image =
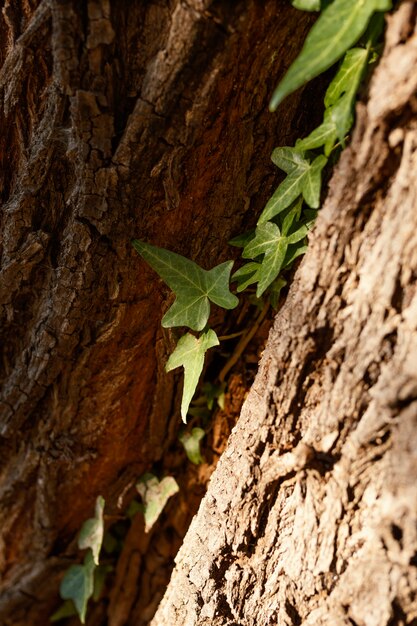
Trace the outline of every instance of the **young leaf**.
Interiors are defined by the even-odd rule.
[[[95,517],[85,521],[80,531],[78,539],[78,547],[81,549],[91,548],[94,562],[97,566],[99,563],[99,555],[103,539],[104,526],[103,525],[103,513],[105,502],[103,496],[98,496],[96,501],[95,510]]]
[[[77,615],[77,611],[72,600],[66,600],[57,610],[50,618],[50,622],[56,622],[63,619]]]
[[[259,225],[256,230],[255,238],[250,241],[245,247],[242,253],[242,257],[246,259],[252,259],[271,250],[272,247],[276,246],[281,237],[280,229],[277,225],[271,222],[267,222]]]
[[[204,459],[201,454],[200,445],[201,441],[205,435],[205,431],[200,428],[193,428],[191,433],[184,433],[180,435],[179,439],[183,446],[185,451],[188,458],[193,464],[198,465],[203,463]]]
[[[258,275],[257,297],[260,297],[277,276],[282,267],[288,247],[287,237],[281,235],[279,227],[270,221],[257,226],[255,238],[247,244],[242,253],[243,258],[249,258],[256,257],[262,254],[265,255],[260,268]]]
[[[346,53],[339,70],[326,92],[325,101],[326,108],[323,123],[306,138],[297,142],[296,148],[300,150],[309,150],[324,146],[325,155],[329,155],[337,139],[343,143],[346,135],[349,131],[353,122],[353,110],[356,96],[364,70],[367,64],[369,53],[367,49],[359,48],[353,48]]]
[[[242,255],[245,258],[257,257],[264,253],[264,258],[257,274],[258,284],[256,296],[259,298],[269,286],[277,277],[282,268],[285,267],[289,246],[296,244],[305,239],[308,232],[308,227],[304,224],[298,224],[296,230],[286,236],[281,233],[279,227],[270,221],[257,226],[255,238],[248,243],[244,249]],[[284,220],[285,231],[291,230],[291,213],[289,213]]]
[[[164,316],[162,320],[162,327],[186,326],[196,331],[200,331],[206,326],[210,312],[210,301],[226,309],[232,309],[236,307],[239,299],[229,291],[230,274],[234,261],[228,261],[219,265],[208,271],[201,268],[197,264],[182,256],[164,249],[147,244],[138,240],[133,240],[133,245],[138,252],[176,294],[176,300]]]
[[[218,338],[216,334],[213,330],[209,329],[198,338],[189,333],[180,338],[174,351],[169,358],[166,367],[166,371],[168,372],[180,366],[184,366],[184,384],[181,408],[182,421],[186,422],[186,418],[189,406],[199,380],[203,367],[205,354],[208,349],[219,344]]]
[[[294,8],[301,10],[308,11],[319,11],[321,7],[321,0],[292,0],[292,4]]]
[[[303,244],[294,244],[296,245],[289,246],[283,263],[282,269],[290,268],[293,262],[300,256],[306,253],[308,246]]]
[[[85,619],[88,600],[93,595],[94,581],[94,572],[95,566],[93,556],[90,550],[86,556],[83,565],[72,565],[67,571],[60,585],[60,595],[65,600],[72,600],[76,608],[82,623],[85,623]]]
[[[239,235],[228,241],[229,245],[236,247],[243,247],[253,238],[255,234],[255,230],[252,230],[245,233]]]
[[[300,54],[293,63],[273,94],[270,104],[270,110],[274,112],[285,97],[333,65],[360,37],[365,31],[369,21],[375,11],[384,11],[391,8],[391,0],[335,0],[330,5],[326,7],[311,29]]]
[[[159,517],[169,498],[179,491],[179,487],[174,478],[170,476],[166,477],[159,481],[157,477],[149,473],[143,476],[135,486],[142,499],[144,507],[145,528],[145,532],[149,532]]]
[[[252,262],[244,265],[235,272],[232,276],[232,282],[237,282],[238,285],[237,290],[238,293],[246,289],[250,285],[259,281],[259,272],[261,264],[256,262]]]
[[[305,158],[303,153],[295,148],[284,147],[275,149],[272,155],[272,160],[279,168],[284,170],[288,174],[285,179],[279,186],[268,202],[258,221],[258,225],[265,223],[291,205],[291,204],[301,193],[309,207],[318,208],[320,199],[321,181],[321,172],[328,160],[322,155],[319,156],[312,162]]]

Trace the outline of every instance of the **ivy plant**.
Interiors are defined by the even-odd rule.
[[[85,521],[79,533],[78,540],[78,546],[80,550],[88,549],[82,564],[75,564],[70,566],[61,582],[60,589],[61,598],[66,601],[54,614],[51,618],[52,622],[77,614],[81,622],[85,622],[88,601],[93,595],[97,586],[100,582],[99,557],[102,544],[104,531],[103,514],[105,503],[103,496],[98,496],[95,505],[95,516]]]
[[[192,397],[198,384],[207,350],[217,345],[219,341],[214,331],[208,327],[211,302],[228,310],[237,307],[238,299],[230,290],[230,280],[235,283],[237,294],[256,284],[256,298],[266,296],[276,309],[281,291],[287,282],[283,272],[291,268],[295,260],[306,252],[308,231],[314,223],[322,193],[322,177],[326,167],[344,146],[354,120],[354,107],[361,82],[368,66],[375,56],[375,44],[381,32],[384,12],[391,8],[391,0],[292,0],[293,6],[298,9],[321,12],[309,33],[301,51],[274,92],[270,104],[270,110],[274,111],[287,96],[335,64],[340,61],[339,67],[325,94],[323,122],[306,137],[298,139],[294,146],[277,147],[272,154],[272,161],[286,175],[269,200],[260,216],[255,230],[235,237],[229,243],[242,249],[243,265],[231,276],[233,261],[227,261],[209,270],[205,270],[192,261],[177,254],[138,240],[133,241],[134,248],[175,293],[176,299],[161,321],[164,327],[184,326],[201,335],[187,332],[179,341],[166,366],[167,371],[183,366],[185,375],[181,414],[185,422]]]

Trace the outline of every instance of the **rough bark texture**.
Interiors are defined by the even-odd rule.
[[[351,147],[345,151],[332,180],[328,198],[318,220],[309,251],[297,275],[286,304],[277,317],[260,365],[259,374],[200,508],[176,560],[177,565],[164,600],[152,622],[153,626],[189,625],[266,625],[391,626],[417,623],[417,178],[417,47],[415,2],[405,2],[390,19],[384,55],[372,80],[368,103],[359,107],[357,125]]]
[[[130,0],[3,0],[0,24],[0,189],[1,193],[0,340],[3,356],[0,365],[0,622],[9,626],[45,624],[57,597],[58,580],[74,553],[72,541],[83,520],[90,516],[96,495],[105,495],[109,513],[120,511],[137,476],[162,456],[176,436],[179,423],[175,378],[162,370],[173,341],[158,325],[168,292],[133,252],[130,243],[132,235],[181,252],[208,268],[226,257],[225,242],[259,211],[275,180],[269,157],[272,147],[294,140],[305,117],[297,94],[278,116],[267,115],[268,96],[299,48],[312,18],[291,9],[286,1]],[[115,590],[107,618],[112,625],[127,623],[133,600],[125,597],[121,613]],[[148,546],[133,543],[133,554],[142,554]],[[120,578],[115,588],[127,589]]]

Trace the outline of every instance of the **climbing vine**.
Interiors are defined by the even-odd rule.
[[[338,62],[339,66],[325,94],[323,122],[306,137],[297,140],[294,146],[276,147],[271,156],[273,163],[287,175],[272,195],[258,219],[255,229],[237,236],[228,243],[241,249],[242,265],[232,275],[233,259],[207,270],[181,255],[138,240],[132,242],[135,249],[166,283],[177,297],[162,319],[163,328],[186,327],[190,329],[179,340],[166,365],[167,372],[180,367],[184,368],[184,383],[181,412],[184,423],[203,369],[206,351],[220,344],[215,331],[209,327],[210,309],[212,303],[227,310],[235,309],[240,300],[230,289],[230,283],[236,284],[236,294],[256,285],[256,298],[266,298],[266,302],[277,308],[281,290],[286,284],[286,273],[307,249],[309,231],[313,225],[320,205],[323,175],[335,161],[345,145],[354,120],[354,107],[362,80],[368,67],[377,58],[377,45],[383,26],[384,12],[391,9],[391,0],[292,0],[293,6],[298,9],[321,12],[307,37],[303,48],[272,96],[269,109],[274,112],[285,97]],[[96,503],[95,516],[84,523],[78,538],[78,547],[86,552],[83,564],[71,565],[61,583],[60,593],[65,602],[51,618],[54,622],[77,613],[84,624],[89,599],[97,599],[111,565],[99,561],[103,541],[111,553],[111,532],[104,533],[103,515],[104,501],[100,495]],[[168,499],[179,490],[173,477],[166,477],[160,481],[153,475],[147,474],[136,484],[143,503],[133,502],[128,516],[143,511],[146,532],[152,527]],[[197,464],[202,462],[200,443],[205,434],[201,428],[193,428],[191,432],[182,434],[180,438],[190,462]],[[204,393],[209,409],[215,399],[220,405],[224,397],[224,386],[205,385]],[[226,365],[218,378],[222,384],[228,369]],[[265,304],[259,316],[260,321],[265,315]]]
[[[306,38],[304,46],[273,94],[269,109],[274,112],[285,97],[341,60],[339,67],[325,94],[323,122],[305,138],[297,140],[294,147],[277,147],[272,154],[272,162],[287,175],[267,203],[258,220],[255,230],[235,237],[229,243],[242,249],[242,259],[246,262],[231,276],[233,261],[228,261],[206,271],[192,261],[177,254],[137,240],[132,241],[134,248],[175,293],[176,299],[162,320],[163,327],[186,327],[201,334],[196,336],[189,332],[180,338],[166,365],[167,372],[181,366],[184,370],[184,383],[181,413],[184,423],[203,368],[205,352],[220,343],[217,335],[208,325],[211,302],[225,309],[234,309],[238,304],[238,299],[230,290],[230,282],[235,283],[237,294],[255,284],[258,299],[265,294],[276,309],[281,289],[287,284],[284,274],[307,249],[307,235],[313,225],[320,205],[323,172],[330,162],[334,163],[338,154],[345,144],[354,120],[354,107],[359,87],[368,66],[376,57],[375,47],[383,26],[383,13],[391,8],[391,0],[293,0],[292,4],[297,8],[311,11],[323,10]]]

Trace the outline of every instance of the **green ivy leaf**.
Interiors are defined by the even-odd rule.
[[[319,11],[321,8],[321,0],[292,0],[292,6],[297,9],[307,11]]]
[[[244,265],[235,272],[232,276],[232,281],[238,283],[237,290],[238,293],[246,289],[250,285],[258,282],[259,278],[259,271],[262,264],[255,262],[251,262]]]
[[[83,565],[73,565],[69,568],[61,582],[60,589],[60,595],[65,600],[72,600],[76,608],[82,623],[85,623],[85,619],[88,600],[93,595],[94,581],[94,575],[95,565],[92,553],[90,550],[86,556]]]
[[[319,208],[321,185],[321,173],[328,160],[322,155],[317,157],[311,162],[303,155],[305,154],[296,148],[284,147],[273,150],[272,160],[279,168],[284,170],[288,175],[276,190],[268,202],[258,221],[258,225],[268,221],[291,205],[297,198],[301,194],[308,205],[313,208]]]
[[[147,472],[139,481],[135,486],[142,499],[144,507],[145,532],[149,532],[159,517],[169,498],[179,491],[178,485],[173,477],[168,476],[159,481],[157,477]]]
[[[228,241],[229,245],[236,247],[243,247],[253,238],[255,234],[255,233],[254,229],[250,231],[239,235]]]
[[[196,331],[200,331],[206,326],[210,312],[210,301],[226,309],[232,309],[236,307],[239,299],[229,291],[230,274],[234,261],[228,261],[219,265],[208,271],[203,269],[189,259],[170,251],[147,244],[138,240],[133,240],[133,245],[138,252],[176,294],[176,300],[164,316],[162,320],[162,327],[186,326]]]
[[[273,94],[270,104],[270,110],[274,112],[285,97],[330,67],[341,58],[344,53],[357,41],[365,31],[369,21],[375,11],[385,11],[390,9],[392,5],[391,0],[334,0],[322,13],[311,29],[300,54],[293,63]]]
[[[262,254],[264,255],[258,275],[258,282],[256,296],[259,298],[278,275],[283,265],[288,246],[287,238],[281,235],[279,227],[270,221],[257,226],[255,238],[247,244],[242,253],[243,258],[255,258]]]
[[[205,458],[201,455],[200,444],[205,435],[205,431],[200,428],[193,428],[191,433],[184,433],[179,436],[179,439],[183,446],[185,451],[188,458],[193,464],[198,465],[203,463]]]
[[[298,224],[294,232],[284,235],[276,224],[271,222],[267,222],[257,226],[255,238],[248,243],[244,249],[242,254],[243,258],[256,258],[263,254],[264,256],[258,274],[258,283],[256,295],[259,298],[277,277],[279,273],[286,263],[288,250],[290,245],[298,244],[303,241],[308,233],[308,227],[304,224]],[[293,223],[290,221],[291,213],[284,219],[285,231],[288,232]],[[296,247],[304,247],[304,245]]]
[[[167,372],[183,365],[184,371],[184,384],[181,408],[181,417],[185,423],[189,406],[199,380],[203,367],[205,354],[207,350],[219,344],[218,338],[216,334],[212,329],[209,329],[198,338],[189,333],[180,338],[174,351],[169,358],[165,368]]]
[[[77,615],[77,611],[72,600],[66,600],[57,610],[50,618],[50,622],[56,622],[63,619]]]
[[[91,548],[92,553],[95,565],[99,565],[99,555],[103,539],[104,528],[103,521],[103,513],[105,502],[104,498],[102,496],[98,496],[96,500],[95,509],[95,517],[85,521],[80,531],[78,539],[78,547],[81,549]]]
[[[356,96],[364,70],[367,64],[369,53],[367,49],[361,48],[353,48],[346,53],[340,68],[325,94],[325,104],[326,108],[323,123],[306,138],[297,142],[296,148],[300,150],[309,150],[324,146],[325,155],[329,155],[337,140],[343,142],[353,123],[353,110]]]

